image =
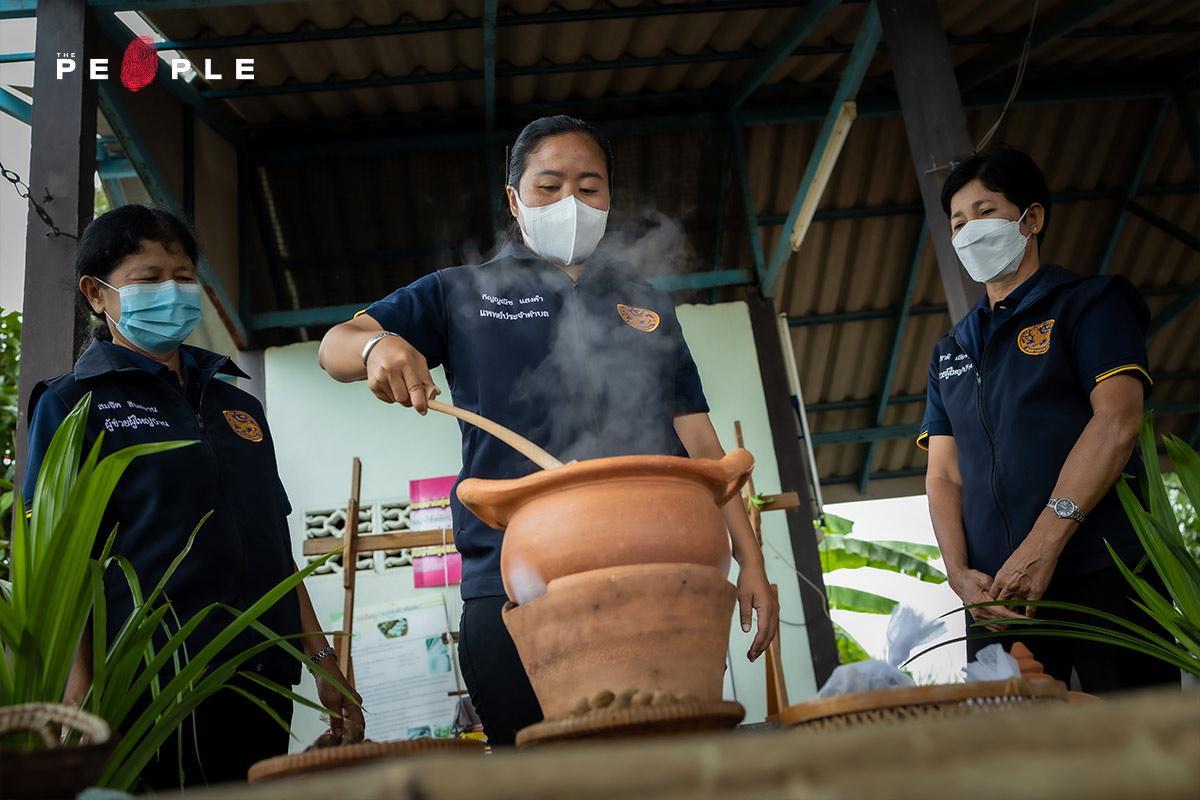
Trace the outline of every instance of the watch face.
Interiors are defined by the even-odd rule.
[[[1056,501],[1054,510],[1059,516],[1066,517],[1072,515],[1075,511],[1075,505],[1070,499],[1061,499]]]

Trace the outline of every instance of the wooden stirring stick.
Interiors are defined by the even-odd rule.
[[[562,462],[532,442],[501,425],[472,412],[434,400],[429,400],[427,404],[429,409],[458,418],[485,431],[504,442],[543,469],[555,469],[563,466]]]

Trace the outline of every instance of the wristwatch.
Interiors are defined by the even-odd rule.
[[[366,343],[361,353],[361,360],[364,366],[366,366],[369,355],[372,350],[383,338],[391,336],[399,336],[399,334],[388,331],[381,331],[370,338]]]
[[[1052,509],[1059,518],[1076,520],[1078,522],[1082,522],[1086,519],[1086,515],[1072,500],[1064,498],[1051,498],[1047,504],[1048,508]]]

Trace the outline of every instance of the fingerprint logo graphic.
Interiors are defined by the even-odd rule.
[[[153,37],[144,35],[138,37],[130,42],[125,51],[122,62],[121,73],[121,82],[129,91],[136,92],[145,87],[154,81],[157,71],[159,59],[153,45]]]

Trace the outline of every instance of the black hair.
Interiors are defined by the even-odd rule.
[[[530,155],[544,139],[552,136],[570,133],[579,133],[589,137],[597,144],[604,156],[610,191],[611,192],[613,169],[613,153],[609,140],[596,128],[586,121],[566,115],[557,115],[539,118],[525,126],[507,153],[506,176],[506,185],[511,186],[517,191]],[[519,227],[513,219],[510,224],[510,234],[516,239],[520,239]]]
[[[76,280],[86,276],[106,280],[125,258],[137,252],[145,241],[158,242],[167,247],[179,246],[194,264],[198,263],[198,243],[189,226],[169,211],[160,208],[133,204],[115,208],[94,219],[85,229],[78,243],[75,262]],[[81,292],[77,299],[84,316],[93,316],[101,323],[93,328],[93,336],[98,340],[111,341],[111,334],[104,320],[104,315],[93,310]]]
[[[1000,193],[1024,213],[1034,203],[1041,205],[1044,210],[1043,223],[1037,235],[1040,244],[1049,226],[1051,203],[1050,194],[1043,173],[1029,155],[1004,143],[995,143],[968,158],[954,168],[941,190],[941,203],[946,216],[950,217],[950,205],[952,197],[970,182],[978,178],[987,189]]]

